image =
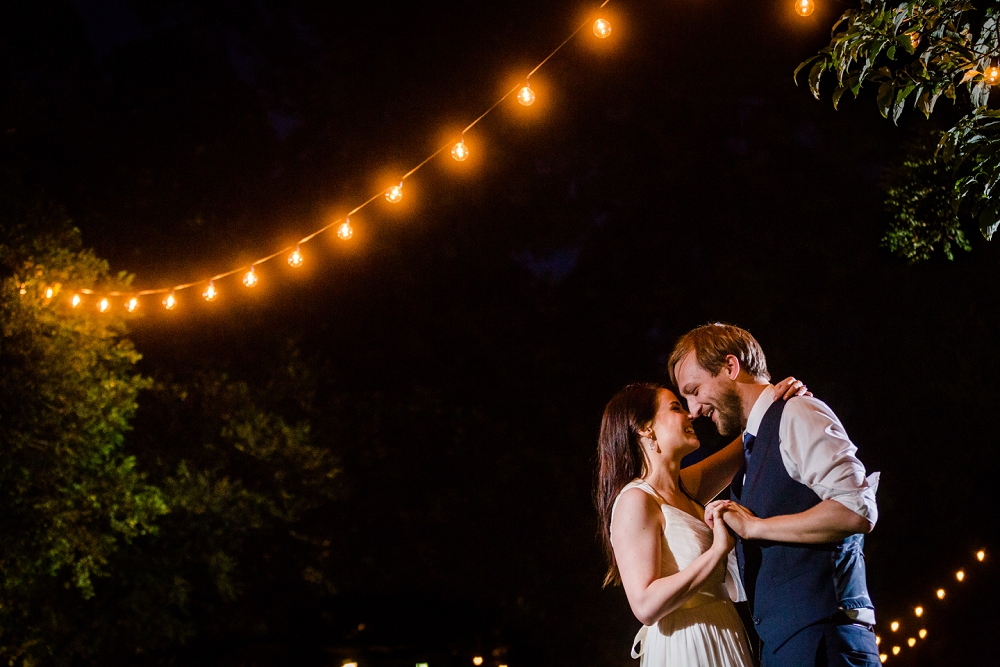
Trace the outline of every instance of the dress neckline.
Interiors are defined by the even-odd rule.
[[[669,503],[657,492],[655,488],[644,479],[639,478],[635,481],[640,485],[652,492],[651,495],[659,501],[661,507],[667,507],[701,524],[704,524],[704,517],[699,517]]]

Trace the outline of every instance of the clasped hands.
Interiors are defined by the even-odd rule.
[[[756,539],[756,531],[761,521],[755,514],[745,507],[731,500],[717,500],[708,504],[705,508],[705,520],[707,525],[714,530],[716,521],[721,519],[732,531],[742,538],[747,539]]]

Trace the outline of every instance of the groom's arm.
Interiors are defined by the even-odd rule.
[[[870,532],[872,525],[869,521],[835,500],[826,500],[799,514],[784,515],[763,519],[756,517],[743,506],[731,501],[718,501],[725,510],[723,517],[729,527],[744,539],[792,543],[827,543],[839,541],[853,534]]]

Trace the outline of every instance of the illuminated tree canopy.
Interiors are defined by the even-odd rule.
[[[922,140],[913,143],[902,165],[887,180],[887,204],[894,219],[883,240],[887,248],[910,261],[927,260],[938,248],[951,259],[955,246],[968,251],[971,247],[962,227],[974,222],[988,241],[1000,225],[1000,200],[993,195],[1000,180],[1000,111],[988,107],[992,86],[1000,82],[1000,26],[997,21],[998,6],[983,0],[932,0],[900,3],[876,0],[862,2],[860,8],[847,10],[835,26],[830,44],[798,67],[795,74],[808,71],[808,86],[815,97],[821,98],[821,86],[831,74],[837,84],[831,95],[835,108],[847,90],[858,96],[864,88],[877,89],[877,105],[883,116],[898,122],[908,104],[930,118],[933,113],[945,123]],[[945,108],[938,104],[942,95],[953,103]]]

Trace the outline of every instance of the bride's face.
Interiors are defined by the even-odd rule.
[[[683,456],[697,449],[700,444],[693,427],[691,418],[678,399],[672,392],[662,388],[659,392],[659,402],[658,409],[652,424],[652,430],[662,453],[668,456]]]

